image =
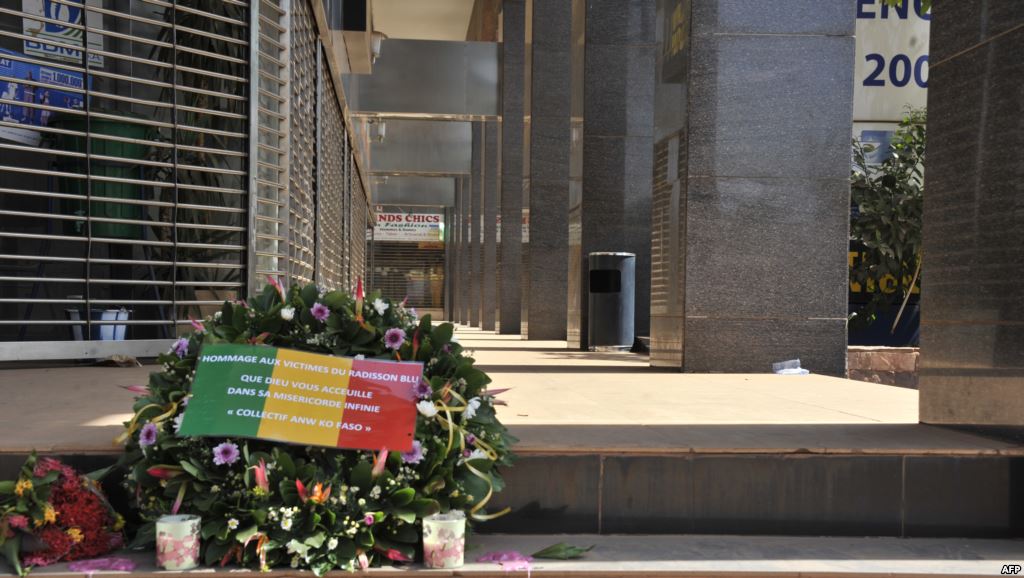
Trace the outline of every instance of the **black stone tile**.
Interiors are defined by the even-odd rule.
[[[776,456],[695,456],[693,460],[694,482],[693,515],[693,531],[697,533],[893,536],[900,534],[900,457],[868,457],[800,457]]]
[[[686,216],[686,312],[691,316],[744,317],[845,318],[847,309],[849,184],[846,180],[748,179],[690,178]]]
[[[689,176],[713,176],[847,179],[849,174],[853,84],[854,39],[850,37],[814,36],[745,35],[741,36],[711,36],[694,38],[687,121],[689,125]]]
[[[909,537],[1004,537],[1020,534],[1024,520],[1022,513],[1024,490],[1024,459],[999,457],[917,457],[907,456],[906,461],[906,490],[905,535]]]
[[[656,49],[653,45],[633,45],[627,46],[605,45],[587,45],[585,61],[584,114],[585,132],[587,136],[649,136],[653,135]]]
[[[854,35],[856,2],[809,0],[774,0],[767,2],[744,0],[693,0],[692,9],[693,34],[789,34]]]
[[[932,9],[933,18],[930,28],[930,61],[933,66],[964,50],[1024,23],[1024,3],[1017,1],[984,1],[935,0]]]
[[[600,470],[599,456],[580,456],[527,457],[518,461],[513,468],[503,471],[507,487],[494,497],[487,510],[496,511],[510,505],[514,510],[507,515],[479,526],[481,531],[491,533],[549,534],[554,533],[596,533],[598,529],[598,493]]]
[[[602,533],[659,533],[678,534],[692,532],[693,492],[693,465],[690,457],[619,457],[609,456],[604,460],[602,499]]]
[[[605,44],[622,45],[651,44],[655,43],[656,7],[656,0],[618,0],[610,2],[601,0],[588,0],[586,11],[586,44]]]
[[[841,377],[845,375],[846,361],[846,320],[731,319],[727,318],[700,318],[686,317],[683,330],[684,372],[769,373],[773,362],[799,358],[803,367],[814,373]]]

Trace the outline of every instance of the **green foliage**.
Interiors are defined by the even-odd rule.
[[[902,6],[906,2],[911,2],[914,0],[884,0],[885,4],[886,4],[892,7],[898,7]],[[930,11],[932,4],[932,0],[922,0],[921,7],[922,5],[922,13]]]
[[[584,554],[592,550],[596,546],[582,547],[571,545],[563,542],[552,545],[532,554],[532,558],[565,560],[582,558]]]
[[[309,569],[319,575],[336,568],[347,569],[415,558],[420,537],[420,519],[440,511],[463,510],[470,520],[487,518],[486,496],[504,486],[497,467],[511,465],[514,439],[497,419],[486,388],[490,380],[452,338],[451,324],[433,325],[428,315],[418,320],[412,312],[373,293],[363,300],[338,291],[322,293],[314,285],[279,291],[273,283],[247,302],[226,302],[220,311],[204,320],[186,340],[188,350],[179,355],[173,350],[159,357],[163,370],[150,375],[147,394],[135,403],[136,420],[127,424],[127,445],[120,465],[127,474],[125,483],[145,524],[136,537],[136,546],[152,542],[152,522],[173,510],[178,495],[183,495],[178,513],[202,515],[203,559],[208,565],[232,562],[255,568],[286,566]],[[423,362],[428,389],[422,402],[438,412],[419,411],[415,438],[424,451],[418,462],[412,455],[291,445],[266,441],[177,437],[176,424],[185,410],[199,350],[206,343],[257,343],[324,354]],[[213,460],[213,448],[224,441],[236,443],[242,454],[236,464],[216,465]],[[403,330],[407,338],[395,351],[385,347],[384,334],[394,327]],[[140,447],[139,430],[149,422],[159,429],[155,444]],[[310,311],[319,302],[331,311],[326,320],[318,321]]]
[[[851,220],[850,235],[852,241],[862,246],[863,251],[850,270],[850,280],[871,292],[871,300],[850,322],[866,325],[874,320],[878,310],[905,298],[915,287],[922,256],[922,224],[926,121],[926,111],[910,109],[893,135],[891,142],[891,155],[878,166],[867,163],[867,153],[874,151],[874,147],[854,140],[853,147],[854,168],[851,177],[852,202],[857,207],[857,216]]]

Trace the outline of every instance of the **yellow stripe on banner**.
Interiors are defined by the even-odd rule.
[[[258,437],[297,443],[336,447],[340,423],[342,419],[352,363],[351,359],[330,357],[292,350],[279,349],[277,357],[278,365],[274,368],[262,419],[258,432]]]

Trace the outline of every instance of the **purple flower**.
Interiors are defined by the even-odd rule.
[[[178,339],[175,343],[172,348],[172,352],[176,354],[179,358],[183,358],[184,356],[188,354],[188,349],[189,341],[187,338],[183,337]]]
[[[432,397],[433,391],[430,383],[426,381],[426,379],[421,377],[421,379],[416,386],[413,387],[414,392],[417,397],[423,399],[428,399]]]
[[[319,321],[323,322],[326,321],[330,314],[329,308],[325,305],[321,303],[317,302],[310,309],[311,314]]]
[[[158,431],[156,424],[148,423],[141,430],[139,438],[139,445],[143,447],[151,446],[156,443]]]
[[[412,451],[404,452],[401,455],[404,463],[413,464],[418,464],[424,459],[424,453],[422,445],[420,441],[414,439]]]
[[[446,344],[442,346],[442,351],[445,353],[450,353],[452,349],[450,344]]]
[[[466,449],[464,449],[462,453],[462,456],[466,458],[468,458],[472,453],[470,450]]]
[[[216,465],[230,465],[238,461],[240,454],[238,446],[236,444],[229,442],[223,442],[215,447],[213,450],[213,460]]]
[[[476,436],[474,434],[470,433],[466,433],[465,438],[466,443],[471,444],[469,445],[474,445],[477,440]]]
[[[386,347],[393,350],[398,350],[404,343],[406,335],[405,331],[399,328],[392,328],[385,333],[384,340]]]
[[[373,514],[367,514],[365,515],[364,520],[365,525],[370,526],[374,524],[375,520],[375,518]]]

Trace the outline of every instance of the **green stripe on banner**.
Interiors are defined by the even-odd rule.
[[[187,406],[179,432],[180,436],[221,435],[226,436],[256,437],[258,432],[269,386],[267,382],[274,372],[277,349],[269,346],[231,344],[206,345],[201,351],[193,383],[193,397],[201,397],[208,402]]]

